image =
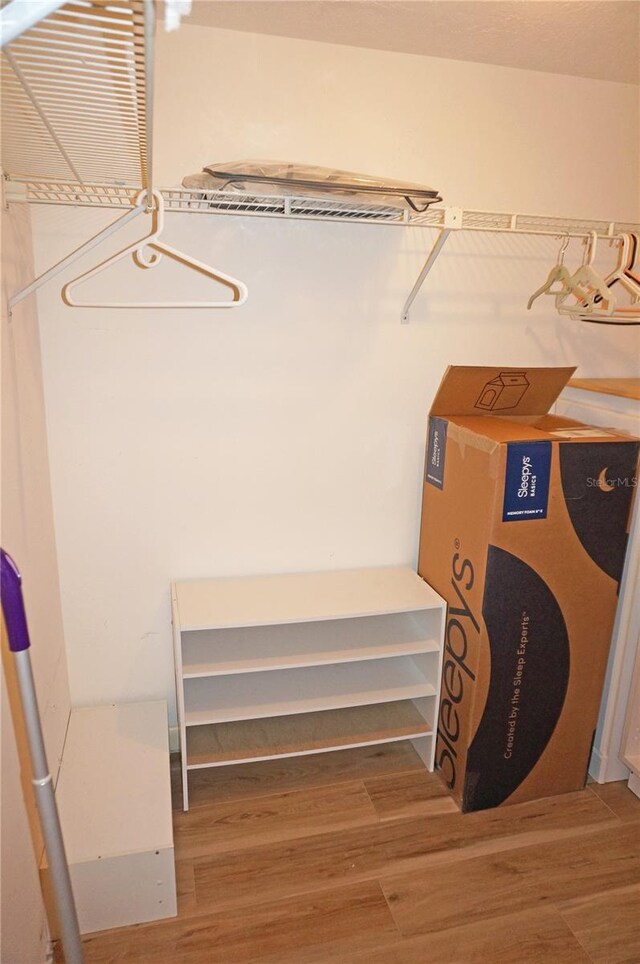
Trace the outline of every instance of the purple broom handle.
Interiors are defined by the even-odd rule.
[[[30,642],[21,585],[21,575],[14,561],[4,550],[0,548],[0,593],[2,609],[4,613],[5,622],[10,650],[15,653],[27,650],[30,646]]]
[[[10,650],[13,654],[22,707],[22,714],[27,734],[33,775],[32,782],[43,835],[66,961],[70,964],[83,964],[84,960],[76,910],[51,776],[48,767],[29,652],[30,642],[21,585],[21,574],[9,554],[0,548],[0,600],[4,616]]]

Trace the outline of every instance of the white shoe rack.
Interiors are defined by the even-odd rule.
[[[433,769],[436,721],[441,672],[445,603],[411,568],[396,567],[286,575],[180,581],[172,583],[172,608],[184,810],[188,809],[188,774],[195,769],[338,750],[353,747],[411,739],[428,769]]]

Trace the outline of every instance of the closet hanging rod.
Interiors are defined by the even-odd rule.
[[[481,230],[490,232],[532,235],[575,237],[589,239],[594,243],[600,237],[612,239],[624,229],[621,224],[614,222],[593,223],[592,227],[587,228],[588,221],[553,218],[546,218],[530,215],[493,215],[482,212],[467,212],[458,208],[445,208],[439,232],[430,250],[424,265],[403,307],[401,314],[401,324],[408,324],[410,309],[426,278],[432,269],[452,230]],[[492,217],[499,220],[509,217],[509,224],[491,222]],[[628,230],[635,230],[629,226]]]
[[[338,199],[274,196],[171,188],[159,191],[166,212],[274,217],[324,221],[328,220],[435,228],[438,232],[424,265],[402,309],[401,322],[407,324],[411,306],[452,231],[457,230],[556,237],[560,236],[586,238],[594,235],[598,238],[610,239],[624,232],[640,232],[640,225],[636,223],[498,212],[472,211],[454,207],[430,207],[426,212],[392,211],[371,205]],[[134,185],[94,184],[26,178],[9,178],[5,185],[6,202],[61,205],[130,210],[133,202]]]

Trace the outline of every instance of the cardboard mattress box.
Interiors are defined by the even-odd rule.
[[[575,368],[519,368],[450,367],[443,378],[429,417],[418,571],[447,601],[448,607],[435,765],[463,811],[473,811],[579,789],[584,786],[601,697],[636,484],[639,441],[611,429],[594,428],[548,413]]]

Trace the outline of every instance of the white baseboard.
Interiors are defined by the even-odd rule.
[[[595,747],[592,750],[588,768],[588,775],[597,783],[603,782],[601,779],[601,775],[604,769],[604,762],[602,756]]]
[[[598,749],[594,746],[591,756],[588,769],[589,775],[595,782],[602,784],[615,781],[623,780],[627,780],[629,776],[629,769],[620,762],[600,753]]]

